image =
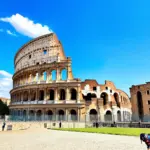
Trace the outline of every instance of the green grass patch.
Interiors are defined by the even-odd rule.
[[[102,127],[104,128],[60,128],[62,129],[56,128],[52,130],[70,131],[79,132],[95,133],[108,134],[119,135],[134,136],[139,136],[141,132],[142,133],[149,133],[150,135],[150,129],[148,128],[108,128]]]

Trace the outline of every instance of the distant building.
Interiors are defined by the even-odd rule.
[[[17,116],[22,118],[26,118],[36,120],[46,119],[51,120],[67,120],[81,121],[86,118],[87,121],[91,121],[95,119],[99,119],[102,121],[129,121],[131,118],[131,104],[128,95],[124,92],[116,88],[113,82],[109,81],[105,81],[104,85],[100,84],[95,80],[85,80],[83,83],[79,78],[74,78],[71,65],[72,63],[71,58],[66,56],[61,43],[55,34],[51,33],[34,39],[22,46],[17,53],[14,60],[15,72],[13,76],[13,88],[10,92],[11,96],[11,103],[10,107],[12,116]]]
[[[133,116],[133,122],[134,120],[137,121],[150,121],[150,116],[149,118],[150,114],[150,82],[146,82],[145,84],[136,85],[132,85],[131,89],[130,87],[131,99],[132,108]]]

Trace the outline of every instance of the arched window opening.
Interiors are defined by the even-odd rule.
[[[51,89],[49,92],[50,93],[49,97],[50,95],[49,100],[54,100],[54,90]]]
[[[39,78],[39,73],[36,73],[36,82],[38,82]]]
[[[93,109],[91,109],[89,113],[90,117],[90,121],[97,121],[98,117],[98,115],[97,110]]]
[[[67,70],[65,69],[64,68],[61,72],[61,80],[67,80]]]
[[[50,110],[47,111],[48,119],[48,120],[52,120],[53,116],[53,112]]]
[[[119,107],[120,108],[119,95],[116,93],[114,93],[114,98],[116,102],[118,108]]]
[[[34,120],[35,119],[34,116],[35,118],[34,112],[35,111],[31,110],[29,112],[30,120]]]
[[[140,91],[138,91],[137,94],[137,102],[138,110],[139,118],[142,122],[143,120],[144,115],[143,108],[143,102],[142,95]]]
[[[108,94],[104,92],[101,94],[101,98],[103,98],[103,105],[106,105],[108,102]]]
[[[40,95],[39,100],[44,100],[44,91],[42,90],[40,90]]]
[[[111,111],[108,110],[105,115],[104,117],[106,122],[108,121],[112,121],[112,115]]]
[[[27,118],[27,114],[26,110],[23,110],[23,120],[26,120]]]
[[[91,96],[91,98],[97,98],[96,94],[94,93],[92,93]]]
[[[64,120],[65,120],[65,115],[63,114],[65,114],[63,110],[59,110],[58,113],[58,119],[59,121]]]
[[[45,82],[47,79],[47,72],[45,72],[47,71],[43,72],[43,78]]]
[[[31,101],[37,100],[36,99],[36,92],[34,90],[31,94]]]
[[[91,101],[91,97],[92,97],[91,93],[88,93],[86,97],[85,95],[85,100],[87,101]]]
[[[119,111],[117,111],[117,118],[118,122],[121,122],[121,112]]]
[[[52,74],[52,81],[55,81],[56,79],[56,70],[53,70],[51,74]]]
[[[26,101],[28,101],[28,92],[26,92],[28,91],[24,92],[24,96],[23,100]]]
[[[77,98],[77,93],[76,89],[71,89],[71,100],[76,100]]]
[[[65,100],[66,94],[64,89],[61,89],[60,92],[60,100]]]
[[[75,110],[73,108],[70,112],[71,118],[72,121],[76,121],[77,119],[77,114]]]
[[[38,110],[36,115],[37,119],[38,120],[42,120],[42,111],[40,110]]]

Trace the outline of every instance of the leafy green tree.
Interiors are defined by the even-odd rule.
[[[0,98],[0,115],[2,116],[9,115],[9,108]]]

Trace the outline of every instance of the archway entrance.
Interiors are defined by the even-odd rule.
[[[108,102],[108,94],[104,92],[102,93],[101,94],[101,98],[103,98],[103,105],[106,105]]]
[[[52,120],[53,118],[53,112],[50,110],[47,111],[47,116],[48,120]]]
[[[97,112],[95,109],[91,109],[89,114],[90,116],[90,121],[97,121],[98,117]]]
[[[40,110],[37,111],[37,117],[36,115],[37,119],[38,120],[42,120],[42,111]]]
[[[142,95],[140,91],[138,91],[137,94],[137,102],[138,110],[139,118],[142,122],[143,120],[144,115],[143,108],[143,102]]]
[[[61,121],[61,120],[65,120],[65,114],[63,110],[59,110],[58,113],[58,120]]]
[[[121,122],[121,112],[119,111],[117,111],[117,121],[120,122]]]
[[[77,119],[77,115],[76,111],[72,109],[70,112],[71,118],[72,121],[76,121]]]
[[[112,121],[112,115],[111,111],[107,111],[104,117],[106,122],[111,121]]]

